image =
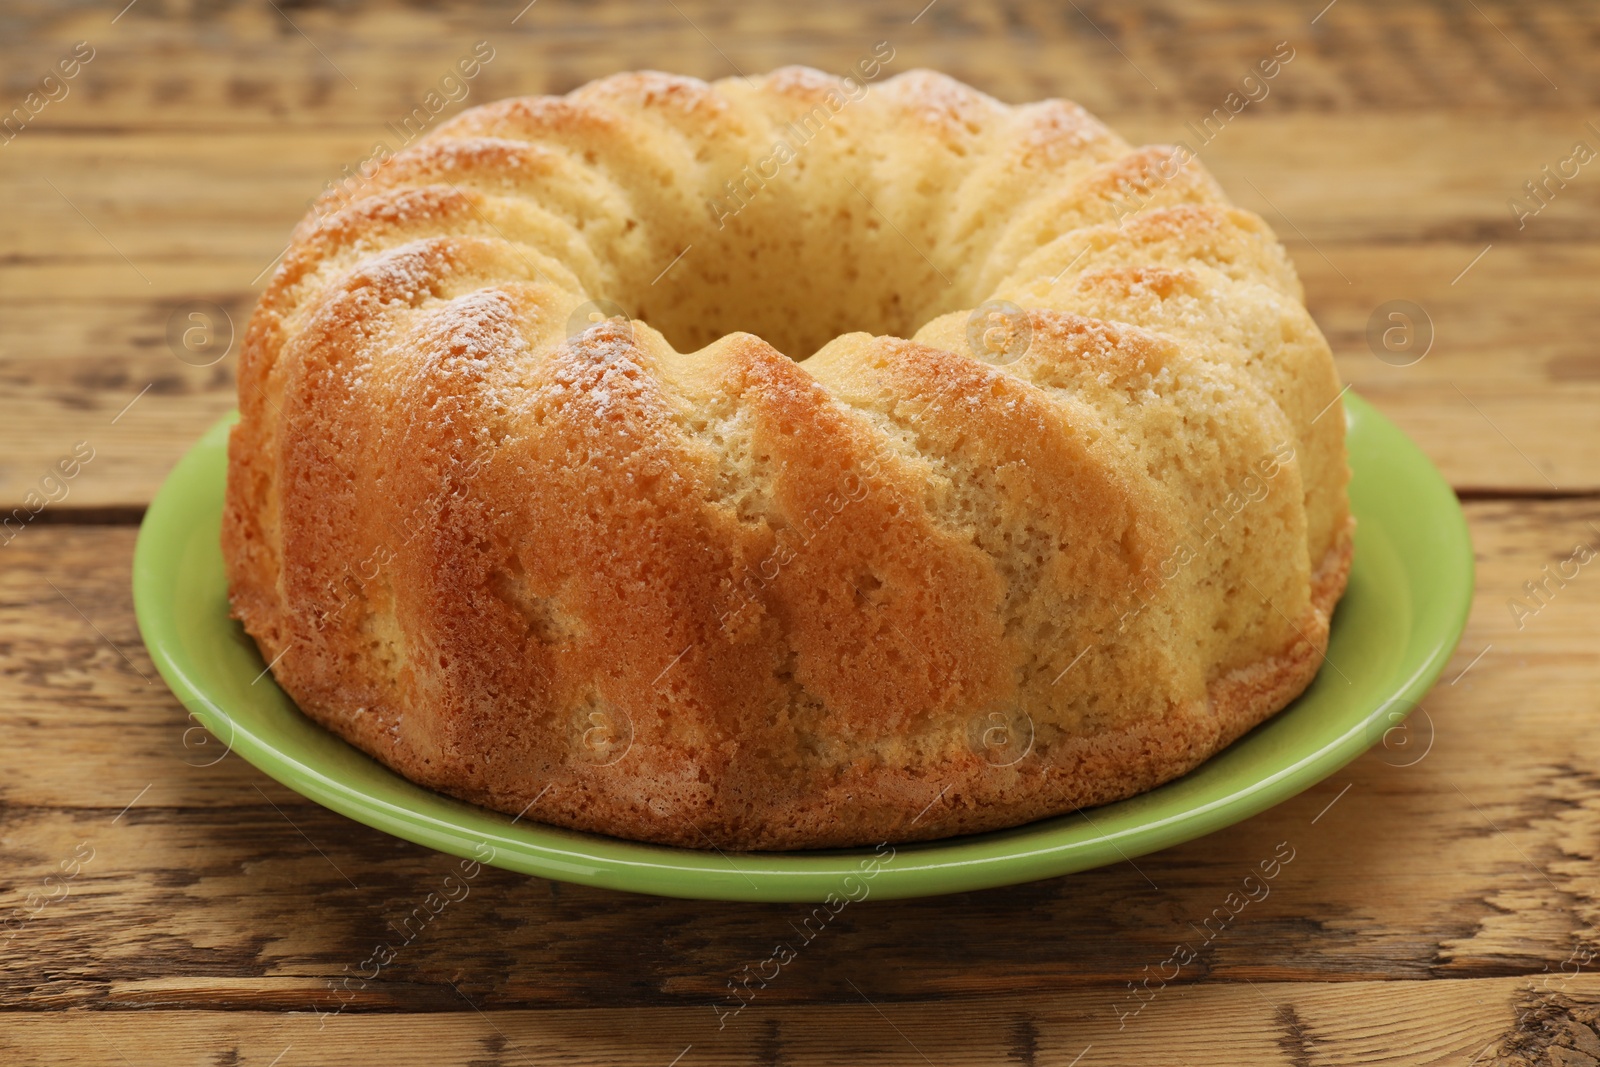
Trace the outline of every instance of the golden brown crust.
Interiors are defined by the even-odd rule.
[[[1075,106],[1058,101],[1010,108],[940,75],[918,71],[868,87],[789,67],[751,85],[635,73],[559,97],[504,102],[465,112],[356,187],[330,193],[298,231],[245,336],[223,532],[233,608],[306,714],[414,781],[495,809],[578,829],[693,847],[780,849],[923,839],[997,828],[1129,796],[1185,773],[1293,699],[1316,674],[1351,558],[1339,382],[1282,249],[1259,218],[1228,206],[1198,163],[1164,147],[1131,149]],[[636,321],[587,319],[592,299],[624,303]]]

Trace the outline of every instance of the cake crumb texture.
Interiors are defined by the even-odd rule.
[[[748,82],[623,73],[559,96],[508,100],[468,110],[389,160],[358,187],[330,191],[300,226],[245,333],[222,536],[233,610],[305,714],[413,781],[491,808],[570,828],[694,848],[781,849],[862,845],[990,830],[1131,796],[1185,773],[1294,699],[1319,668],[1352,549],[1340,382],[1286,253],[1262,219],[1232,206],[1194,157],[1180,148],[1130,146],[1073,103],[1006,104],[929,70],[864,83],[788,67]]]

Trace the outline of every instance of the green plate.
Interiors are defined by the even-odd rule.
[[[518,821],[435,793],[402,778],[305,718],[266,671],[252,639],[229,617],[219,539],[230,417],[215,425],[179,463],[149,508],[136,545],[133,580],[138,621],[151,655],[172,690],[226,748],[306,797],[370,826],[447,853],[478,858],[523,873],[622,890],[701,899],[817,902],[829,896],[914,897],[1006,885],[1102,866],[1190,840],[1252,816],[1316,784],[1394,730],[1443,670],[1464,627],[1472,593],[1473,554],[1462,512],[1450,488],[1415,445],[1364,401],[1347,393],[1352,508],[1359,522],[1350,585],[1334,619],[1327,661],[1313,685],[1294,704],[1185,777],[1123,802],[1014,829],[929,843],[884,849],[724,854],[649,845]],[[863,882],[863,861],[880,860]]]

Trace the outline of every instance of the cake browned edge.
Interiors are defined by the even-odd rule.
[[[1049,745],[1011,767],[996,768],[961,745],[937,765],[853,767],[783,806],[714,813],[712,820],[689,826],[668,803],[657,812],[604,795],[602,783],[577,782],[569,807],[528,813],[573,829],[659,843],[745,849],[820,848],[930,839],[1009,827],[1137,795],[1186,773],[1280,710],[1312,682],[1327,646],[1329,618],[1347,580],[1352,541],[1347,526],[1314,571],[1310,606],[1292,624],[1297,633],[1276,654],[1212,680],[1203,699],[1150,710],[1150,717],[1109,730],[1052,739]],[[287,689],[297,694],[306,715],[414,782],[508,814],[524,812],[526,797],[497,796],[470,779],[471,768],[427,762],[424,757],[348,716],[360,701],[345,693],[309,691],[301,682],[311,677],[291,657],[273,672]],[[271,561],[263,548],[235,542],[228,550],[233,610],[260,643],[266,660],[276,665],[303,621],[288,610],[279,591],[287,561]],[[259,433],[236,430],[230,448],[230,509],[262,508],[268,480],[234,489],[262,471],[246,461],[250,439],[259,447]]]
[[[1328,646],[1333,613],[1346,588],[1353,556],[1355,518],[1349,517],[1313,575],[1310,604],[1294,625],[1296,637],[1279,653],[1223,675],[1208,686],[1207,700],[1172,710],[1166,715],[1056,745],[1046,774],[1032,777],[1034,788],[1017,790],[1002,804],[984,803],[983,790],[962,789],[958,782],[938,791],[938,803],[880,839],[890,843],[922,841],[1015,827],[1136,796],[1187,774],[1287,707],[1308,688],[1317,675]],[[788,836],[808,838],[805,848],[842,847],[875,843],[857,827],[823,822]],[[1061,782],[1063,757],[1071,757],[1079,790],[1049,786]],[[763,842],[743,847],[755,850],[774,850]],[[978,774],[994,773],[987,765]],[[618,827],[609,832],[628,835]]]
[[[808,809],[759,821],[759,834],[729,835],[727,828],[701,824],[675,840],[664,840],[661,822],[621,806],[598,805],[583,818],[564,819],[552,825],[625,839],[734,850],[766,851],[869,846],[877,842],[908,843],[1009,828],[1122,800],[1148,791],[1188,773],[1285,708],[1308,687],[1317,674],[1328,645],[1332,614],[1346,587],[1353,555],[1353,518],[1348,520],[1312,577],[1311,603],[1294,625],[1296,637],[1279,653],[1225,674],[1208,685],[1207,699],[1169,710],[1168,714],[1077,739],[1057,739],[1046,765],[1034,768],[1037,756],[1026,757],[1017,767],[999,771],[974,755],[943,782],[906,769],[879,769],[874,783],[851,779],[818,795]],[[427,767],[400,747],[380,747],[371,753],[393,771],[445,794],[512,815],[504,801],[469,783],[441,780],[438,767]],[[308,717],[361,748],[360,741],[339,717],[304,708]],[[911,803],[930,793],[933,800],[914,815]],[[262,652],[275,654],[269,638]]]

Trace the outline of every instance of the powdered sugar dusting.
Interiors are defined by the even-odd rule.
[[[686,76],[648,70],[616,75],[576,90],[573,95],[580,98],[593,91],[610,98],[633,98],[648,106],[672,107],[686,113],[704,110],[719,114],[727,111],[730,105],[727,100],[701,80]]]
[[[897,76],[886,83],[885,90],[892,92],[895,100],[926,124],[952,132],[963,129],[970,133],[976,133],[985,118],[1005,107],[998,101],[947,76],[930,71],[919,70]]]
[[[802,66],[790,66],[772,72],[766,80],[769,89],[778,93],[800,95],[815,95],[840,88],[840,80],[814,68]]]
[[[388,250],[363,263],[356,275],[357,282],[364,281],[376,291],[380,300],[386,303],[401,302],[416,307],[426,298],[434,294],[438,270],[437,239],[426,239]]]
[[[588,397],[597,420],[607,419],[621,402],[640,396],[645,390],[645,371],[635,359],[638,352],[627,326],[607,321],[585,332],[562,350],[560,361],[554,375],[552,392]]]
[[[521,331],[518,311],[512,297],[500,288],[474,291],[430,309],[414,336],[403,343],[415,351],[414,373],[420,386],[455,392],[462,389],[482,394],[492,408],[502,415],[512,407],[521,376],[521,366],[531,347]]]

